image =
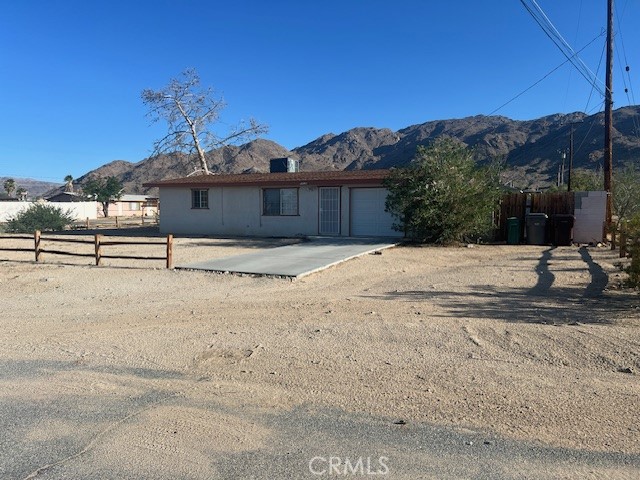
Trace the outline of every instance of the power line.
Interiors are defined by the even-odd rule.
[[[621,72],[621,76],[623,80],[624,90],[629,105],[635,105],[635,96],[633,90],[633,86],[630,75],[630,69],[626,54],[626,50],[622,33],[622,24],[618,10],[616,8],[616,16],[618,24],[618,35],[622,49],[624,60],[624,70],[620,57],[620,49],[617,50],[618,58],[618,63],[620,66]],[[640,137],[640,122],[636,114],[631,114],[634,131],[634,134],[638,137]],[[626,2],[623,11],[623,16],[627,5]]]
[[[580,5],[578,12],[578,16],[575,34],[574,37],[574,46],[578,41],[578,35],[580,30],[580,26],[582,14],[583,4],[583,0],[581,0]],[[568,99],[569,93],[571,87],[571,83],[573,70],[570,68],[567,82],[567,86],[565,92],[565,96],[563,104],[563,110],[566,109],[567,99]]]
[[[540,79],[533,84],[528,87],[494,110],[488,114],[490,116],[494,114],[536,86],[543,81],[552,74],[563,66],[571,60],[567,59],[556,67],[546,74]],[[587,48],[599,38],[603,36],[605,32],[601,32],[600,34],[593,39],[587,44],[577,52],[573,55],[577,55]]]
[[[548,37],[558,48],[561,52],[573,65],[587,81],[590,85],[595,85],[601,95],[605,96],[605,91],[598,83],[602,83],[597,77],[577,55],[573,49],[566,41],[555,27],[535,0],[530,0],[534,7],[527,5],[526,0],[520,0],[521,3]]]
[[[598,74],[601,67],[602,62],[606,48],[606,43],[603,43],[603,47],[601,53],[601,54],[596,72],[596,74]],[[594,88],[593,84],[592,86],[585,108],[585,114],[588,109],[593,94]]]

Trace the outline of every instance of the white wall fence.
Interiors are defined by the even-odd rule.
[[[606,212],[607,192],[603,191],[590,191],[588,192],[575,192],[575,206],[574,208],[575,222],[573,233],[573,241],[577,243],[596,243],[604,241],[603,235],[606,218]]]
[[[45,202],[46,205],[54,206],[60,208],[64,211],[69,213],[77,220],[96,219],[98,206],[97,202]],[[20,212],[31,206],[34,202],[4,201],[0,203],[0,223],[6,222]]]

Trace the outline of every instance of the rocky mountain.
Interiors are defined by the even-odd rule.
[[[555,179],[561,159],[560,151],[568,151],[570,132],[573,124],[574,134],[574,168],[601,168],[603,156],[604,118],[603,112],[590,116],[580,113],[552,115],[530,121],[519,121],[500,116],[477,116],[460,119],[432,121],[398,130],[359,127],[339,134],[326,134],[307,144],[289,151],[273,141],[258,139],[241,146],[228,146],[208,153],[209,165],[214,173],[267,172],[270,158],[289,156],[299,159],[301,171],[386,168],[405,165],[414,157],[418,145],[427,145],[440,136],[454,137],[472,148],[477,162],[485,162],[495,158],[505,159],[506,167],[504,181],[520,188],[535,188],[547,186]],[[161,155],[136,162],[114,161],[77,179],[79,183],[89,175],[116,175],[124,184],[127,192],[133,193],[144,192],[143,182],[184,176],[194,171],[196,164],[181,155]],[[620,108],[614,112],[614,163],[621,164],[630,161],[640,162],[640,106]]]

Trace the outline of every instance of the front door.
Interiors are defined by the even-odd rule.
[[[319,187],[319,235],[340,235],[340,187]]]

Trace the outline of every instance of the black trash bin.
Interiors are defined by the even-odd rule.
[[[525,221],[527,244],[534,245],[544,245],[547,243],[546,238],[546,232],[548,216],[543,213],[531,213],[526,215]]]
[[[552,216],[553,234],[553,244],[557,246],[568,246],[572,245],[573,235],[573,229],[575,221],[575,217],[570,214],[557,214]]]

